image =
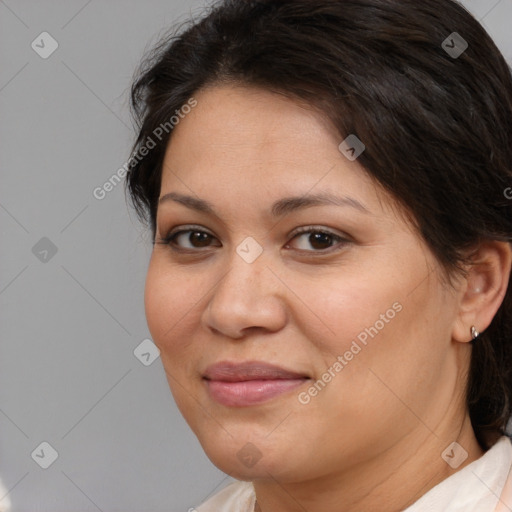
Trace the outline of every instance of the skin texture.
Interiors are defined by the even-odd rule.
[[[510,245],[492,241],[479,247],[467,277],[455,277],[453,289],[443,282],[441,268],[418,234],[409,226],[391,197],[370,179],[358,162],[346,159],[337,148],[342,140],[321,114],[283,96],[259,89],[232,85],[218,85],[196,93],[197,105],[175,128],[165,156],[160,197],[173,191],[211,202],[217,214],[199,212],[171,200],[160,203],[157,215],[157,242],[177,228],[204,231],[212,236],[200,244],[186,232],[174,241],[180,252],[165,243],[155,243],[147,274],[145,304],[149,329],[159,349],[174,400],[213,464],[234,477],[253,481],[262,512],[321,510],[325,512],[399,511],[411,504],[432,487],[455,472],[440,455],[455,440],[469,453],[458,470],[484,454],[476,441],[465,406],[464,389],[471,352],[471,324],[482,332],[488,326],[505,295],[511,263]],[[211,399],[201,375],[207,366],[219,361],[266,361],[312,377],[304,386],[252,407],[226,407]],[[401,308],[307,405],[299,402],[298,395],[311,387],[349,348],[360,333],[374,324],[397,302]],[[271,204],[284,197],[324,192],[348,196],[366,205],[367,213],[352,207],[331,205],[312,206],[274,218],[270,215]],[[253,263],[246,263],[235,250],[246,237],[253,237],[264,251]],[[345,242],[332,238],[318,246],[309,233],[295,235],[300,227],[313,227],[343,237]],[[251,468],[244,465],[236,454],[250,441],[261,457]]]

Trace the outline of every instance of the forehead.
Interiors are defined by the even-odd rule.
[[[174,128],[169,148],[185,139],[189,142],[194,142],[193,149],[197,155],[201,152],[225,154],[249,154],[253,157],[270,155],[275,158],[286,155],[299,144],[311,146],[330,143],[336,145],[339,138],[335,133],[335,129],[324,116],[312,107],[294,101],[282,95],[258,88],[227,85],[210,87],[199,91],[194,96],[198,105]]]
[[[197,104],[175,127],[167,148],[163,166],[161,195],[177,190],[185,193],[206,196],[225,195],[234,192],[249,199],[254,198],[258,190],[263,193],[257,198],[262,201],[285,196],[324,192],[357,196],[364,202],[378,204],[380,208],[394,206],[395,201],[374,181],[357,161],[351,161],[343,156],[338,147],[342,139],[327,117],[313,108],[276,93],[257,88],[228,85],[221,85],[201,90],[194,94]]]

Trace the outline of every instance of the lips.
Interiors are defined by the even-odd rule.
[[[292,371],[287,370],[278,366],[262,362],[254,361],[236,363],[224,362],[209,366],[203,374],[204,378],[208,380],[212,380],[230,382],[236,382],[254,380],[300,379],[303,378],[310,378],[307,375]]]
[[[226,406],[239,407],[260,404],[300,386],[310,379],[308,375],[263,362],[257,361],[248,361],[239,363],[223,362],[210,366],[204,371],[203,378],[211,398],[216,401]]]

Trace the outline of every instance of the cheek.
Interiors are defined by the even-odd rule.
[[[160,273],[156,270],[152,259],[147,273],[144,294],[144,300],[146,320],[154,342],[160,347],[165,330],[169,328],[167,312],[171,312],[174,300],[173,294],[166,293],[166,288],[163,284]]]
[[[386,271],[376,272],[359,268],[357,272],[338,272],[338,276],[326,275],[317,281],[295,279],[297,296],[307,298],[307,309],[293,317],[300,323],[298,328],[315,347],[315,352],[322,355],[315,365],[316,379],[325,378],[329,380],[328,390],[321,392],[326,401],[343,402],[342,411],[353,406],[355,415],[362,414],[359,404],[371,402],[378,410],[386,403],[385,398],[393,399],[380,377],[394,389],[409,393],[414,391],[413,384],[426,379],[431,381],[438,371],[442,351],[436,351],[430,338],[438,334],[432,329],[425,328],[426,316],[433,316],[436,312],[436,293],[425,283],[411,293],[422,277],[413,264],[396,270],[391,264],[385,266]],[[364,414],[372,414],[366,410]],[[331,375],[327,374],[330,367]]]
[[[295,277],[295,282],[297,286],[294,290],[298,297],[304,298],[304,312],[294,316],[300,323],[300,330],[328,357],[343,355],[356,339],[363,348],[370,339],[383,337],[400,314],[400,291],[393,279],[378,279],[359,271],[356,275],[327,275],[313,282]]]
[[[190,400],[190,392],[188,384],[193,374],[193,364],[197,359],[193,352],[196,348],[190,341],[194,322],[197,322],[198,301],[200,297],[196,284],[189,278],[185,279],[179,272],[161,265],[158,258],[152,257],[147,273],[144,294],[144,301],[147,324],[153,340],[160,350],[160,355],[170,389],[177,406],[185,418],[190,418],[195,412],[195,402]]]
[[[144,293],[144,301],[147,324],[154,342],[162,352],[181,353],[184,347],[179,346],[179,341],[188,338],[180,335],[197,313],[197,303],[200,298],[192,279],[181,279],[181,274],[158,264],[158,258],[152,257],[147,274]]]

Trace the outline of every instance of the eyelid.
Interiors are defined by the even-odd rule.
[[[205,228],[203,226],[191,224],[192,225],[184,224],[176,227],[170,230],[163,236],[157,239],[162,243],[166,243],[164,242],[167,241],[172,237],[182,232],[193,231],[197,231],[204,232],[213,237],[217,238],[215,235]]]
[[[350,237],[343,233],[336,233],[333,229],[322,226],[316,225],[309,225],[307,226],[303,226],[291,232],[287,237],[294,237],[298,234],[310,232],[320,232],[329,234],[343,238],[349,239]],[[182,231],[191,231],[195,230],[207,233],[211,236],[216,237],[212,232],[202,226],[198,225],[191,224],[191,225],[186,224],[177,227],[169,232],[164,238],[164,239],[174,235]]]
[[[314,225],[309,225],[298,228],[290,233],[288,236],[292,238],[300,234],[312,232],[319,232],[327,234],[341,238],[349,240],[350,238],[349,236],[341,232],[337,232],[330,228],[324,226]]]
[[[198,231],[206,233],[213,237],[217,238],[216,236],[207,229],[202,226],[198,225],[191,224],[191,225],[186,224],[186,225],[177,226],[176,228],[172,230],[167,234],[165,238],[167,238],[175,235],[181,232],[194,231]]]

